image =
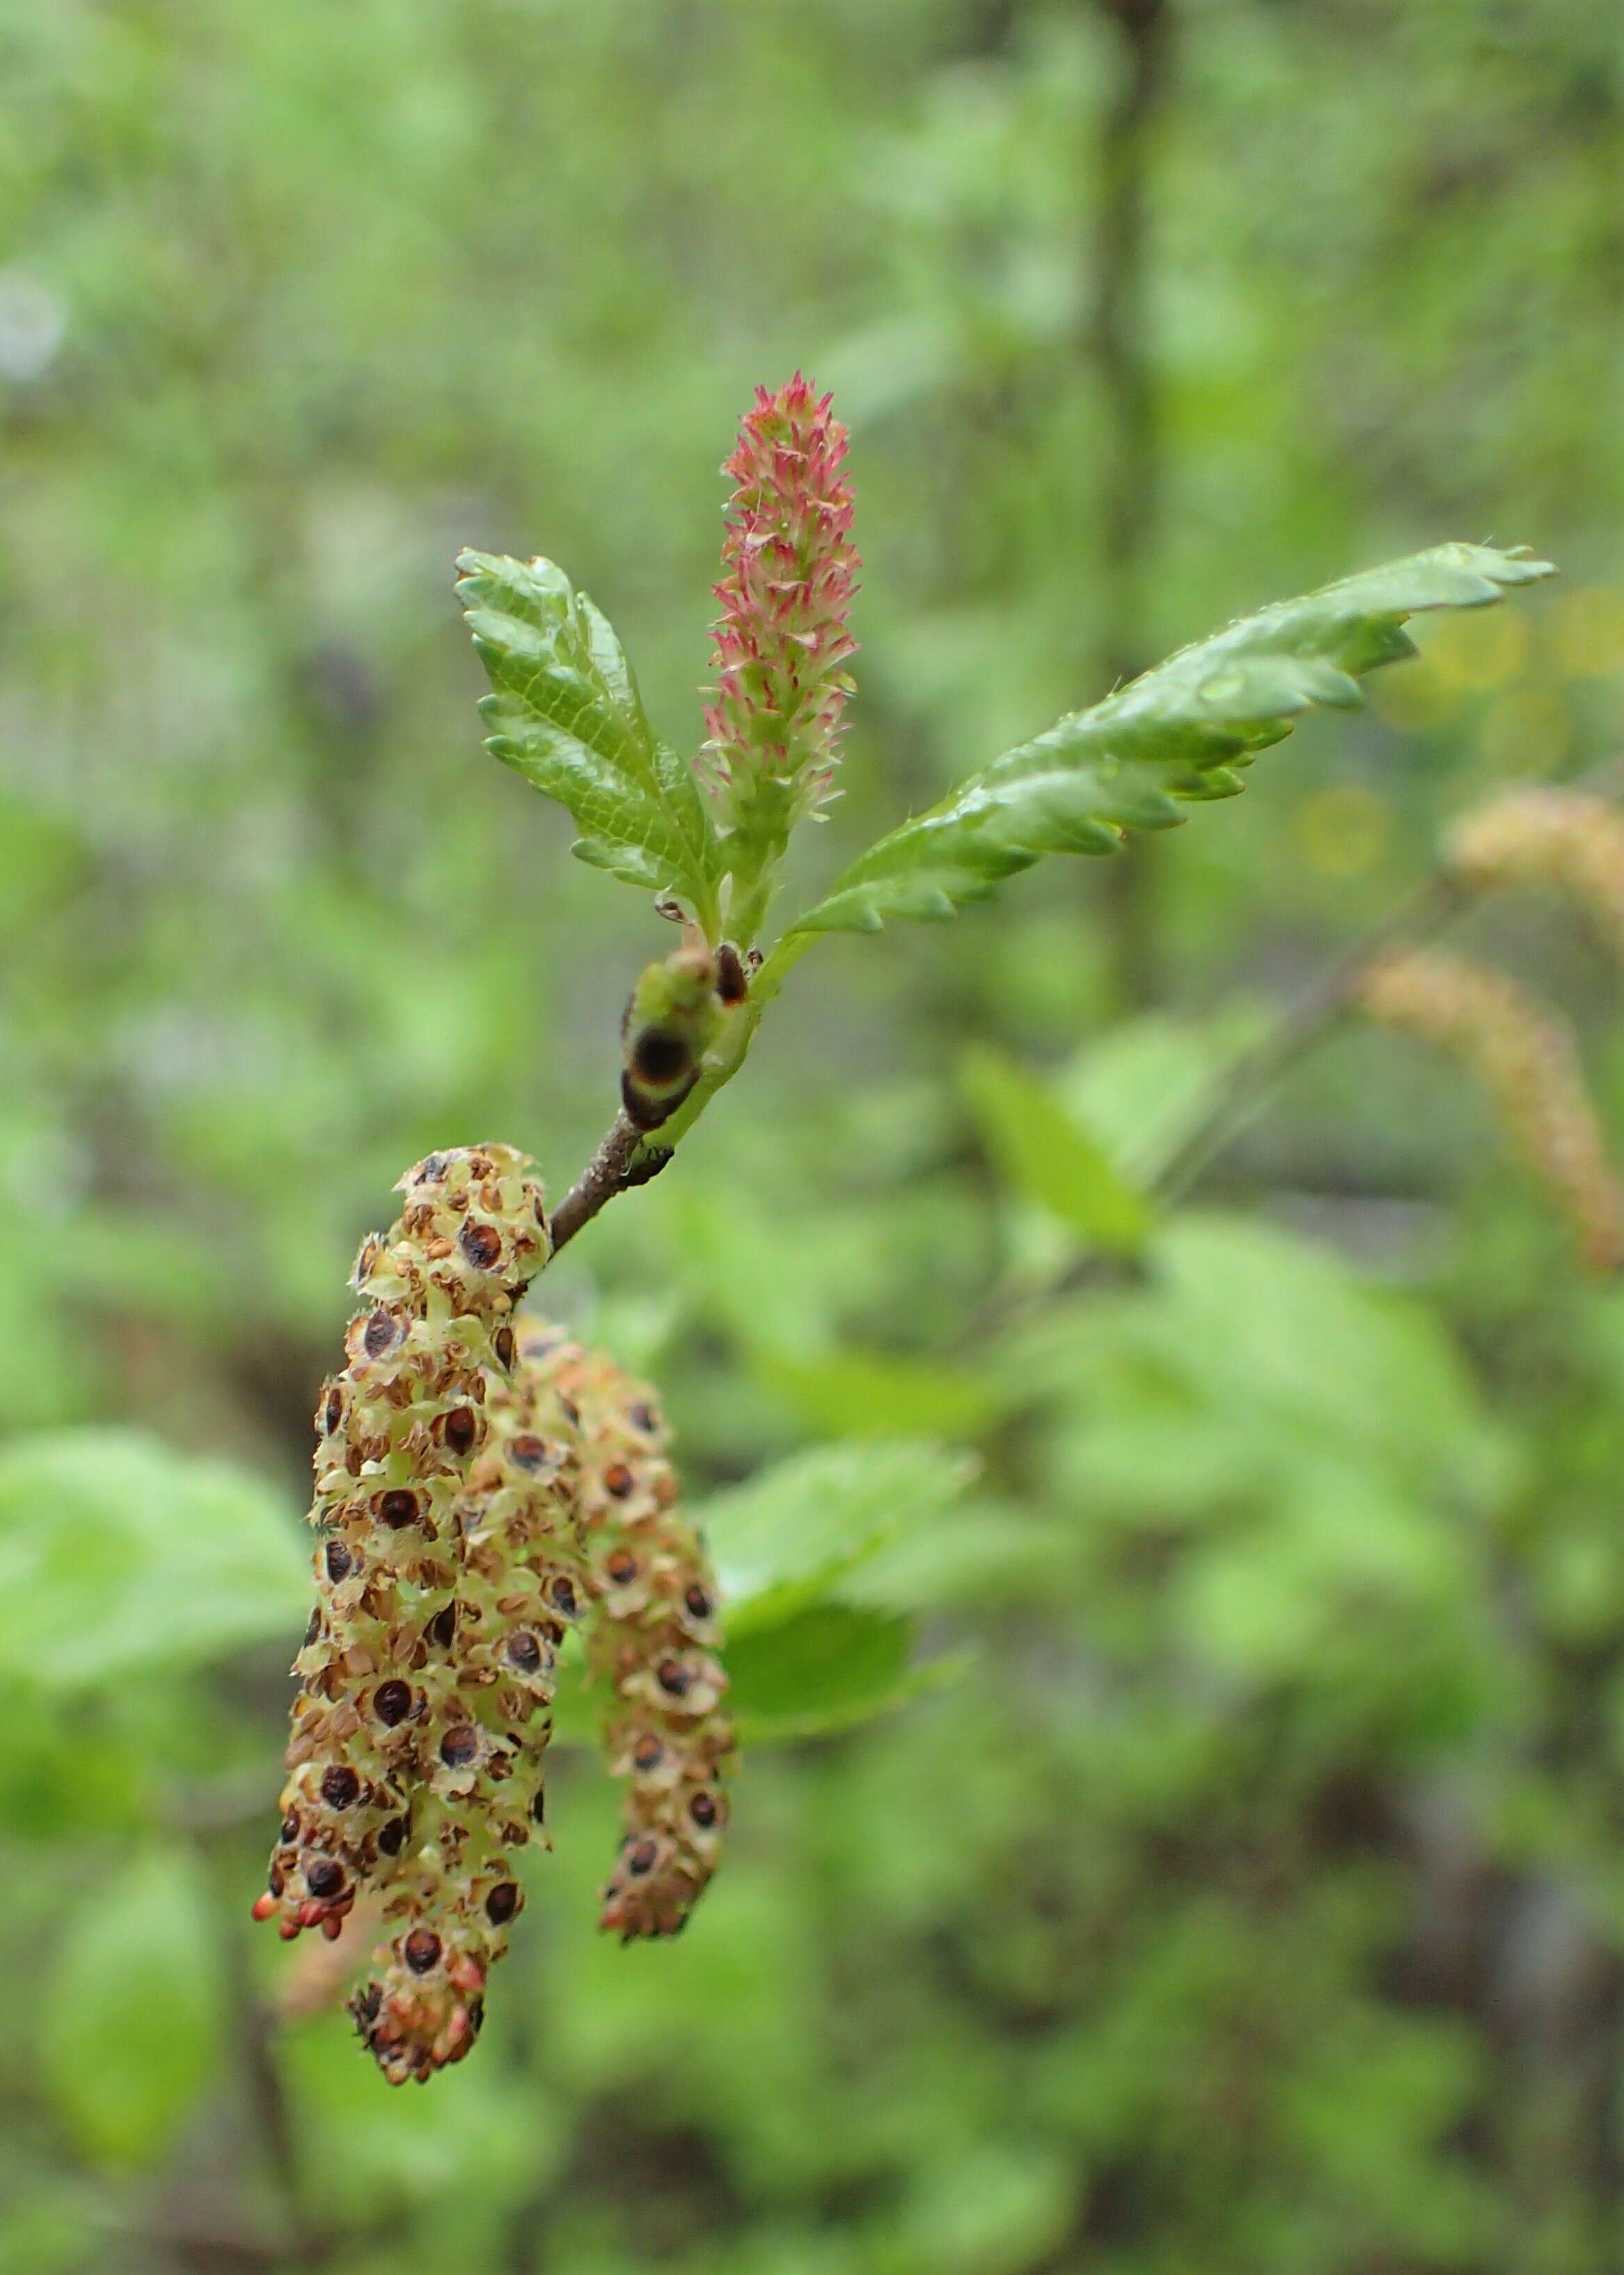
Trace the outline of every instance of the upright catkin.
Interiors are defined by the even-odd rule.
[[[1598,1273],[1624,1269],[1624,1198],[1611,1164],[1571,1031],[1552,1007],[1511,978],[1441,949],[1393,950],[1371,965],[1355,998],[1370,1017],[1450,1053],[1477,1077],[1493,1101],[1511,1140],[1535,1177],[1547,1189],[1570,1223],[1582,1262]]]
[[[1446,839],[1446,856],[1450,873],[1478,891],[1499,885],[1539,884],[1567,896],[1587,911],[1620,961],[1624,963],[1624,816],[1613,804],[1593,792],[1558,786],[1530,785],[1507,790],[1460,816]]]
[[[579,1417],[580,1447],[578,1502],[593,1599],[586,1636],[589,1667],[608,1695],[603,1740],[608,1767],[627,1783],[620,1851],[602,1893],[601,1925],[625,1941],[679,1932],[717,1866],[728,1807],[721,1780],[732,1762],[734,1733],[720,1705],[725,1689],[715,1579],[696,1531],[680,1512],[677,1478],[668,1456],[668,1436],[653,1394],[600,1354],[584,1352],[556,1330],[525,1325],[520,1332],[521,1364],[556,1388]]]
[[[284,1938],[313,1926],[333,1938],[361,1888],[407,1850],[419,1790],[443,1788],[467,1715],[455,1649],[463,1560],[456,1505],[487,1429],[487,1386],[506,1378],[514,1360],[511,1307],[550,1252],[542,1187],[527,1156],[489,1144],[431,1155],[400,1181],[406,1199],[393,1228],[364,1242],[351,1277],[362,1300],[345,1334],[346,1364],[324,1385],[316,1414],[315,1496],[308,1517],[319,1538],[314,1561],[318,1596],[299,1656],[281,1832],[256,1917],[277,1916]],[[470,1761],[487,1758],[478,1739]]]
[[[713,663],[718,677],[706,712],[706,737],[699,767],[729,827],[746,819],[765,827],[781,850],[797,820],[827,801],[838,761],[843,710],[854,686],[848,666],[857,646],[847,621],[861,562],[852,543],[853,498],[843,472],[849,433],[800,372],[774,392],[760,387],[723,470],[736,484],[728,508],[721,581],[714,589],[722,612],[713,630]]]
[[[455,1508],[460,1567],[447,1651],[455,1676],[454,1708],[419,1796],[406,1850],[384,1894],[384,1915],[393,1932],[377,1955],[381,1971],[359,1988],[350,2004],[359,2031],[389,2082],[420,2081],[467,2052],[479,2031],[489,1969],[505,1953],[508,1928],[524,1902],[509,1856],[533,1839],[547,1844],[543,1775],[560,1651],[585,1600],[587,1585],[576,1511],[579,1440],[574,1413],[553,1384],[521,1366],[510,1383],[492,1377],[486,1403],[487,1435]]]

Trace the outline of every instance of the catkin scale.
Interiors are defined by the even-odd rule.
[[[378,1955],[382,1972],[360,1988],[350,2004],[359,2030],[389,2081],[421,2081],[469,2051],[478,2033],[488,1971],[506,1950],[507,1929],[524,1902],[507,1854],[546,1835],[541,1827],[544,1757],[549,1738],[558,1654],[588,1592],[576,1513],[578,1466],[576,1418],[548,1383],[525,1372],[510,1383],[492,1378],[486,1407],[487,1436],[453,1511],[461,1566],[445,1647],[457,1680],[454,1700],[420,1799],[410,1849],[385,1894],[384,1912],[394,1933]]]
[[[590,1670],[612,1695],[604,1732],[608,1766],[627,1783],[622,1843],[603,1895],[601,1925],[626,1940],[678,1932],[716,1867],[728,1808],[721,1781],[734,1751],[731,1727],[720,1708],[727,1681],[720,1664],[715,1581],[695,1531],[681,1514],[665,1425],[651,1392],[601,1356],[585,1353],[544,1327],[520,1330],[520,1365],[553,1385],[579,1417],[580,1462],[578,1506],[593,1600],[587,1644]]]
[[[1371,966],[1356,990],[1356,1000],[1370,1017],[1454,1054],[1476,1076],[1493,1101],[1516,1149],[1567,1217],[1582,1260],[1591,1270],[1613,1273],[1624,1266],[1624,1197],[1611,1165],[1571,1032],[1548,1005],[1507,976],[1442,949],[1392,950]]]
[[[502,1145],[483,1145],[430,1156],[400,1181],[406,1200],[391,1231],[364,1242],[351,1278],[362,1301],[345,1334],[346,1365],[325,1385],[317,1408],[314,1500],[316,1611],[294,1667],[301,1686],[293,1708],[282,1832],[256,1916],[277,1916],[284,1937],[314,1925],[332,1936],[362,1886],[406,1846],[412,1811],[457,1708],[458,1671],[441,1636],[462,1566],[455,1512],[471,1459],[485,1435],[487,1385],[512,1362],[511,1307],[549,1253],[542,1189],[527,1158]]]

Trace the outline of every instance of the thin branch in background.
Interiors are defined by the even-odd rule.
[[[1282,1077],[1326,1035],[1348,1009],[1371,966],[1392,946],[1425,940],[1460,911],[1468,896],[1458,881],[1439,870],[1383,919],[1375,924],[1288,1003],[1267,1033],[1231,1063],[1219,1080],[1198,1121],[1181,1141],[1153,1181],[1156,1195],[1167,1204],[1183,1198],[1210,1162],[1269,1101]]]
[[[1144,578],[1156,542],[1160,475],[1159,426],[1148,342],[1148,175],[1150,144],[1167,82],[1172,19],[1167,0],[1092,0],[1121,32],[1120,78],[1100,133],[1099,201],[1091,242],[1092,297],[1084,343],[1103,396],[1106,436],[1100,504],[1102,565],[1105,572],[1100,660],[1106,684],[1129,680],[1145,665]],[[1152,874],[1144,847],[1130,842],[1107,871],[1105,881],[1117,1000],[1127,1009],[1153,1001],[1158,989]]]

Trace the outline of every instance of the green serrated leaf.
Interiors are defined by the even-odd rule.
[[[907,1615],[830,1602],[819,1605],[770,1629],[740,1636],[726,1647],[729,1710],[746,1745],[793,1740],[848,1728],[900,1706],[962,1674],[967,1655],[956,1654],[917,1667],[912,1662],[918,1625]]]
[[[114,2165],[138,2165],[148,2160],[172,2137],[221,2064],[224,2052],[223,1999],[213,1926],[200,1893],[196,1859],[178,1853],[155,1853],[140,1857],[85,1902],[72,1922],[45,1982],[40,2014],[40,2066],[48,2091],[75,2143],[89,2158]]]
[[[759,1473],[746,1484],[711,1497],[695,1515],[721,1576],[728,1635],[733,1638],[782,1623],[827,1593],[884,1550],[946,1514],[976,1472],[974,1459],[928,1440],[895,1440],[827,1445],[799,1453]]]
[[[459,597],[494,692],[481,703],[493,754],[567,808],[583,834],[574,850],[580,858],[646,890],[683,895],[704,916],[711,912],[718,869],[716,841],[691,769],[649,726],[629,662],[608,620],[555,564],[539,559],[529,563],[470,551],[459,556]]]
[[[1046,1087],[1000,1054],[981,1049],[967,1056],[963,1077],[965,1096],[993,1158],[1015,1192],[1045,1208],[1091,1245],[1122,1255],[1140,1251],[1155,1221],[1149,1202],[1114,1165],[1108,1154]]]
[[[1128,832],[1174,825],[1179,803],[1236,794],[1243,785],[1234,770],[1289,733],[1297,715],[1312,707],[1354,707],[1363,700],[1358,676],[1415,652],[1402,622],[1424,609],[1487,606],[1510,587],[1552,574],[1552,565],[1516,551],[1451,543],[1268,608],[1181,652],[1087,710],[1068,715],[1043,735],[1003,754],[929,812],[904,823],[854,861],[792,931],[876,930],[890,920],[944,918],[1049,852],[1114,852]]]
[[[295,1635],[312,1591],[309,1568],[291,1508],[273,1487],[232,1464],[185,1457],[139,1432],[84,1428],[18,1440],[0,1455],[0,1673],[65,1693],[116,1684],[138,1669],[200,1667],[251,1642]]]

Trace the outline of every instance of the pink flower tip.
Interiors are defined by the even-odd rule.
[[[827,797],[851,680],[844,667],[856,647],[846,621],[861,561],[850,540],[854,505],[843,472],[849,434],[799,370],[774,392],[758,385],[754,405],[741,421],[736,447],[722,469],[736,485],[727,509],[722,581],[714,588],[721,612],[713,630],[713,662],[718,679],[707,707],[701,771],[734,827],[771,785],[785,833],[797,819]]]

